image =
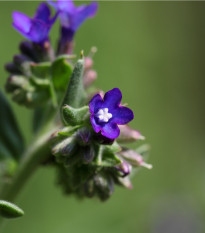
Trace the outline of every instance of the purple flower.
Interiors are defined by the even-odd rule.
[[[91,115],[90,117],[91,123],[95,132],[98,133],[101,131],[101,134],[107,138],[111,139],[115,139],[119,136],[120,132],[118,125],[122,125],[126,124],[131,121],[134,117],[133,111],[129,109],[129,108],[121,106],[120,104],[122,97],[121,91],[117,88],[115,88],[105,93],[104,98],[103,100],[100,94],[96,94],[92,99],[89,104],[89,107]]]
[[[47,40],[48,40],[48,35],[51,28],[51,27],[55,21],[57,16],[57,13],[53,18],[49,17],[51,16],[51,12],[49,8],[46,3],[41,3],[37,9],[35,16],[32,18],[30,18],[26,15],[20,12],[13,12],[12,16],[13,18],[13,27],[25,37],[33,42],[38,43],[42,43]]]
[[[71,0],[67,0],[61,1],[63,0],[57,0],[57,2],[48,1],[50,5],[54,7],[59,14],[60,19],[62,28],[61,27],[62,33],[62,39],[64,39],[64,41],[72,41],[76,31],[87,18],[89,18],[94,17],[96,13],[98,8],[98,4],[94,2],[88,5],[82,5],[78,7],[77,8]]]

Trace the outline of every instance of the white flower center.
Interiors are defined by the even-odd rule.
[[[108,108],[102,108],[104,109],[99,109],[99,110],[96,115],[98,118],[100,122],[108,122],[110,118],[111,119],[112,118],[112,114],[108,112]]]

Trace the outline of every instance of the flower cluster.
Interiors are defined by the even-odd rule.
[[[62,118],[65,126],[53,134],[51,139],[52,145],[52,153],[56,158],[58,174],[58,182],[63,188],[66,194],[75,194],[78,198],[96,196],[103,201],[108,199],[114,190],[114,185],[119,185],[131,189],[132,185],[129,177],[134,167],[143,167],[151,168],[151,166],[145,162],[142,156],[149,151],[147,147],[136,150],[132,150],[120,145],[120,143],[137,141],[144,138],[139,132],[130,128],[126,124],[131,121],[134,117],[132,110],[121,105],[122,95],[120,89],[114,88],[104,94],[104,98],[99,94],[95,94],[89,102],[89,106],[85,106],[78,108],[68,105],[64,105],[62,112]],[[78,67],[77,65],[72,73],[78,76],[73,75],[73,80],[77,80],[80,72],[75,72]],[[65,104],[70,103],[66,99]]]
[[[75,63],[73,53],[74,45],[73,41],[77,30],[86,19],[95,16],[99,5],[94,2],[88,5],[75,6],[71,0],[59,1],[56,2],[48,1],[48,4],[44,3],[40,4],[33,18],[27,16],[19,12],[13,12],[13,27],[30,41],[23,41],[20,45],[20,54],[14,56],[13,61],[5,66],[10,75],[6,84],[6,90],[11,93],[14,101],[18,103],[34,109],[34,130],[36,131],[42,128],[50,120],[57,130],[49,138],[52,154],[46,162],[50,162],[58,171],[58,182],[67,194],[74,194],[79,197],[91,197],[96,196],[103,201],[110,197],[116,184],[128,188],[132,187],[130,176],[134,168],[144,167],[151,168],[144,160],[144,156],[148,151],[148,146],[143,146],[132,151],[122,143],[136,142],[144,137],[137,131],[126,125],[134,119],[133,111],[122,104],[122,94],[119,88],[113,88],[105,93],[91,85],[98,75],[93,69],[93,56],[96,51],[94,46],[87,58],[81,51],[81,58]],[[58,46],[55,51],[50,43],[49,32],[58,17],[61,25]],[[52,16],[49,6],[55,8],[55,14]]]
[[[72,1],[61,1],[53,2],[49,1],[49,5],[45,2],[39,5],[33,18],[31,18],[20,12],[13,12],[13,27],[29,41],[22,41],[19,47],[21,53],[14,56],[12,62],[5,65],[5,68],[10,74],[6,84],[6,88],[7,92],[11,93],[14,101],[27,107],[32,108],[41,106],[47,104],[52,100],[52,105],[57,107],[57,102],[61,103],[61,98],[63,95],[62,91],[64,92],[73,68],[72,56],[74,36],[77,30],[87,18],[93,17],[96,13],[98,8],[98,4],[94,2],[88,5],[82,5],[76,8]],[[57,18],[59,18],[61,24],[58,47],[55,52],[49,40],[49,33]],[[92,56],[86,58],[87,62],[87,66],[85,74],[85,86],[90,86],[96,77],[96,73],[92,69]],[[54,16],[51,15],[51,11],[48,5],[54,7],[56,12]],[[63,53],[65,59],[58,59]]]

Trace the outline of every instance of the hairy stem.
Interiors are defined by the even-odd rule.
[[[19,166],[13,179],[10,183],[5,184],[0,193],[0,198],[4,200],[11,201],[13,201],[17,196],[19,192],[22,188],[23,186],[33,173],[39,165],[49,157],[50,153],[49,138],[51,134],[55,129],[52,126],[52,124],[50,124],[40,133],[42,134],[38,134],[34,140],[25,152],[19,164]],[[52,130],[50,129],[53,128]]]

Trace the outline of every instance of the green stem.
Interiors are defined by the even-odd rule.
[[[45,129],[40,135],[38,134],[36,138],[27,149],[22,157],[22,161],[20,161],[19,166],[13,179],[11,183],[7,183],[2,189],[0,193],[0,198],[4,200],[11,201],[13,201],[17,196],[19,192],[22,188],[23,186],[33,173],[39,165],[49,157],[50,153],[49,139],[51,134],[54,130],[53,128],[51,131],[51,124],[48,125],[50,126]]]

